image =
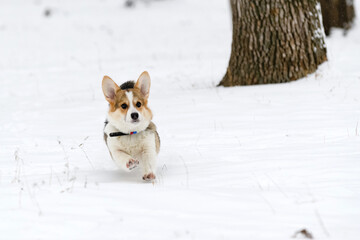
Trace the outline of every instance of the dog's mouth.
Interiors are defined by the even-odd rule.
[[[131,123],[136,124],[140,122],[139,120],[132,120]]]

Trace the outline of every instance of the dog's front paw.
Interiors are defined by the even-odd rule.
[[[150,174],[146,174],[143,176],[143,180],[146,181],[152,181],[156,179],[156,177],[154,173],[148,173]]]
[[[126,168],[131,171],[132,170],[138,166],[139,165],[139,161],[134,159],[130,159],[126,164]]]

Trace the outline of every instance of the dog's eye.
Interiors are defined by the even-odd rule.
[[[139,109],[141,107],[141,103],[139,102],[137,102],[136,105]]]
[[[121,105],[121,108],[126,109],[127,107],[127,103],[126,105],[125,103]]]

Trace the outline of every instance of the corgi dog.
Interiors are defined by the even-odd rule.
[[[151,82],[148,72],[144,71],[140,76],[136,82],[132,81],[125,82],[119,87],[109,76],[104,76],[102,83],[102,88],[105,98],[109,104],[109,108],[104,129],[104,139],[112,158],[117,166],[125,171],[129,172],[139,166],[141,167],[142,171],[143,180],[148,181],[153,181],[156,177],[155,173],[157,158],[160,148],[160,139],[155,124],[151,121],[153,116],[148,104],[148,100]]]

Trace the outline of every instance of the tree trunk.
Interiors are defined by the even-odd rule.
[[[343,28],[347,30],[351,28],[355,15],[353,0],[320,0],[323,19],[323,23],[326,36],[330,35],[331,28],[334,27]]]
[[[319,16],[321,15],[320,4],[315,0],[230,0],[232,12],[233,30],[232,49],[228,68],[226,73],[219,85],[225,86],[246,85],[287,82],[301,78],[315,71],[318,65],[327,60],[323,31]]]

